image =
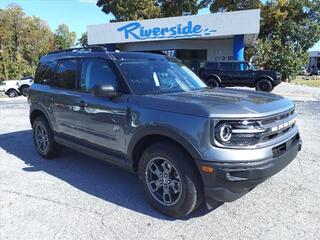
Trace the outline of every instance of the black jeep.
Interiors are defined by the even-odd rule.
[[[281,84],[281,74],[278,72],[270,70],[260,70],[256,69],[251,65],[247,62],[243,61],[225,61],[223,62],[208,62],[205,67],[200,70],[200,76],[208,85],[212,87],[227,86],[231,87],[234,86],[238,86],[255,87],[257,91],[262,91],[271,92],[275,86]]]

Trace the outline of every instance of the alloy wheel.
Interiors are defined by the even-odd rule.
[[[45,127],[40,124],[38,125],[37,125],[35,133],[35,140],[38,148],[42,153],[46,153],[48,151],[49,145],[49,140],[47,132],[45,128]]]
[[[149,190],[154,199],[160,203],[167,206],[172,206],[178,202],[182,194],[182,182],[179,173],[175,167],[168,159],[161,157],[156,157],[151,159],[148,164],[145,173],[146,182]]]

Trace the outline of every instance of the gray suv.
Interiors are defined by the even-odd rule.
[[[29,92],[30,118],[35,146],[39,154],[45,158],[54,158],[60,151],[62,146],[71,148],[93,157],[106,161],[138,174],[147,198],[151,205],[161,212],[172,217],[182,217],[196,210],[204,200],[209,208],[215,208],[224,202],[234,201],[288,165],[296,156],[301,147],[301,142],[296,124],[296,115],[293,103],[289,100],[273,94],[241,90],[219,89],[210,89],[189,69],[176,59],[161,55],[143,53],[109,52],[101,47],[80,48],[51,53],[41,58],[34,80]]]

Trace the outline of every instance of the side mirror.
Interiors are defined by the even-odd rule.
[[[91,90],[94,95],[98,97],[105,97],[112,98],[117,97],[121,95],[121,93],[117,92],[114,87],[110,84],[106,84],[104,85],[95,85]]]

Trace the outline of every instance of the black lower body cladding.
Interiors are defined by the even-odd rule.
[[[215,161],[199,161],[199,166],[208,166],[214,169],[214,173],[207,173],[201,172],[204,185],[204,189],[206,200],[209,206],[211,201],[214,206],[216,201],[225,202],[230,202],[235,200],[247,193],[258,185],[284,168],[293,160],[301,149],[302,143],[298,134],[288,141],[288,148],[284,151],[280,151],[275,145],[274,150],[273,157],[265,160],[231,163],[223,163]]]

